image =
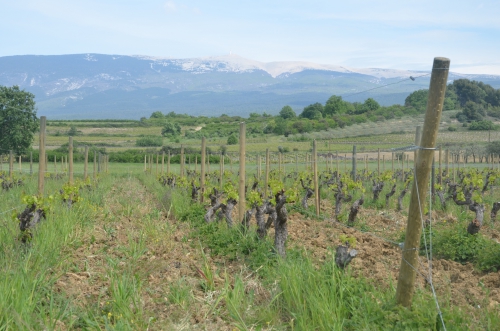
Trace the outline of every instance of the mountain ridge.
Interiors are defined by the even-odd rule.
[[[162,58],[140,55],[129,56],[86,53],[63,55],[24,55],[0,57],[0,85],[17,85],[35,94],[39,113],[54,118],[66,119],[87,118],[138,118],[158,111],[217,116],[223,113],[230,115],[247,115],[251,112],[277,113],[287,103],[298,112],[310,103],[323,102],[333,94],[344,96],[349,101],[363,101],[370,96],[385,105],[404,102],[404,98],[413,91],[428,87],[429,77],[426,72],[418,71],[374,68],[355,68],[298,61],[261,62],[244,58],[236,54],[186,59]],[[450,72],[450,82],[461,77],[483,81],[495,87],[500,88],[500,76],[490,75],[464,75]],[[418,77],[414,82],[410,77]]]

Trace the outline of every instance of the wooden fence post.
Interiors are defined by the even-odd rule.
[[[46,167],[45,162],[46,157],[45,152],[45,144],[46,122],[46,117],[41,115],[40,120],[39,145],[39,163],[38,186],[38,195],[43,197],[44,189],[44,180]]]
[[[34,153],[30,152],[30,175],[34,174],[33,173],[33,154]]]
[[[88,146],[85,146],[84,157],[84,180],[86,180],[88,176],[88,150],[89,152]]]
[[[429,176],[443,106],[449,68],[450,60],[446,58],[435,58],[434,60],[430,83],[427,107],[424,123],[422,138],[419,145],[424,149],[419,150],[417,157],[417,162],[410,203],[406,234],[398,280],[396,295],[396,302],[401,305],[407,307],[411,306],[414,289],[414,285],[416,274],[416,268],[418,268],[418,255],[419,251],[422,226],[421,219],[424,207],[419,202],[425,203],[426,199]]]
[[[184,149],[183,145],[181,145],[180,158],[180,176],[183,177],[184,177],[185,172],[184,165],[185,167],[184,156]]]
[[[245,222],[246,205],[245,188],[245,180],[246,172],[245,166],[246,146],[246,126],[244,122],[240,122],[240,137],[239,142],[240,146],[239,171],[239,199],[238,203],[239,207],[239,217],[240,221]]]
[[[378,148],[377,153],[377,174],[380,175],[380,148]]]
[[[314,182],[315,198],[316,216],[319,217],[320,213],[320,206],[319,201],[320,203],[319,194],[319,189],[318,174],[317,159],[318,161],[317,152],[316,140],[313,140],[313,164]]]
[[[206,150],[206,138],[202,136],[201,153],[201,164],[200,185],[200,192],[201,190],[200,199],[203,204],[204,199],[205,185],[205,162],[206,154],[205,156]],[[169,165],[170,163],[170,151],[169,153]]]
[[[97,175],[96,172],[97,155],[97,153],[94,149],[94,156],[93,171],[93,179],[95,180]]]
[[[170,170],[171,156],[171,152],[169,149],[168,153],[167,164],[167,174],[170,174]]]
[[[14,163],[13,158],[14,160],[13,152],[11,149],[9,152],[9,177],[12,178],[13,176],[13,166],[14,168],[13,163]]]
[[[353,145],[352,160],[352,180],[355,181],[356,181],[357,168],[356,159],[357,156],[356,151],[356,145]]]
[[[266,151],[266,161],[265,174],[265,178],[264,189],[265,197],[263,198],[267,199],[268,195],[268,184],[269,180],[270,164],[270,155],[269,148],[267,148]]]
[[[73,138],[71,135],[69,138],[69,143],[68,147],[69,151],[69,157],[68,155],[69,161],[69,184],[72,185],[74,180],[73,175]]]
[[[439,158],[439,169],[438,176],[439,180],[438,182],[441,186],[442,182],[442,160],[441,162],[442,156],[442,148],[440,145],[439,150],[438,156]]]
[[[161,171],[162,176],[164,173],[165,153],[164,149],[162,152],[162,156]]]

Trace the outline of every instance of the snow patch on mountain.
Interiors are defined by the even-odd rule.
[[[274,78],[283,75],[287,75],[309,70],[318,70],[345,73],[354,73],[371,76],[381,79],[406,77],[416,73],[412,71],[391,69],[365,68],[354,68],[341,66],[300,61],[288,61],[272,62],[266,63],[244,58],[235,54],[220,56],[183,59],[161,58],[146,56],[134,56],[141,59],[151,61],[151,69],[158,71],[154,66],[167,66],[172,65],[178,67],[182,70],[198,74],[212,71],[241,73],[252,72],[258,70],[265,71]]]

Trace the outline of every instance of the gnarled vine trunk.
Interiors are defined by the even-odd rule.
[[[287,223],[288,215],[285,203],[286,203],[286,197],[284,194],[284,190],[276,194],[276,211],[277,215],[276,219],[274,223],[275,229],[275,248],[277,252],[280,256],[285,257],[286,255],[286,251],[285,246],[288,233],[287,230]]]

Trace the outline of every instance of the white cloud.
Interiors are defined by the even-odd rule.
[[[177,9],[177,7],[174,1],[169,0],[164,4],[164,8],[167,12],[168,13],[175,12]]]

